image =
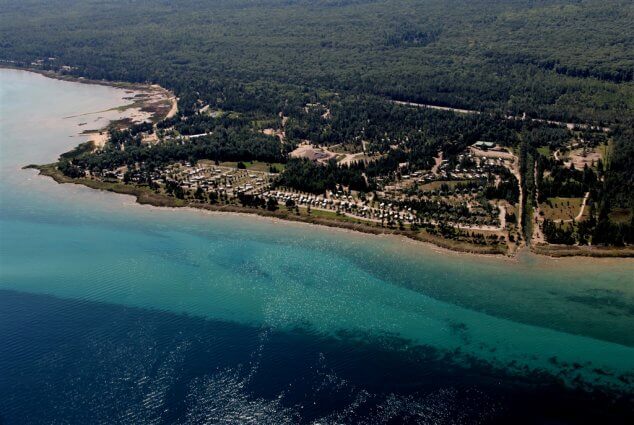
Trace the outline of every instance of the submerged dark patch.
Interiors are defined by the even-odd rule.
[[[331,422],[364,423],[534,423],[544,422],[583,423],[625,423],[634,418],[634,410],[627,394],[567,389],[546,372],[526,369],[522,375],[506,372],[514,367],[494,367],[457,351],[446,353],[386,334],[382,335],[341,331],[336,338],[325,338],[306,327],[288,333],[154,311],[0,290],[0,331],[5,341],[0,348],[0,368],[7,372],[0,375],[0,412],[6,423],[46,423],[57,420],[79,423],[90,421],[126,422],[197,423],[203,418],[216,421],[249,416],[259,418],[258,422],[288,423]],[[565,365],[573,371],[578,365]],[[562,363],[554,357],[551,363]]]

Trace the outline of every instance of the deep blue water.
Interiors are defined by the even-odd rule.
[[[83,112],[105,111],[124,102],[122,90],[57,81],[28,73],[0,69],[0,424],[45,423],[505,423],[631,423],[634,418],[634,263],[630,260],[550,260],[525,254],[516,260],[455,255],[396,238],[377,237],[257,218],[160,209],[135,205],[130,198],[71,185],[58,185],[21,168],[24,164],[49,162],[79,141],[80,123],[102,124],[108,112],[69,118]]]
[[[427,346],[408,351],[406,341],[355,334],[330,339],[306,331],[285,332],[144,309],[7,291],[0,291],[0,332],[11,340],[0,348],[0,369],[8,372],[0,378],[0,388],[11,388],[0,400],[0,407],[6,422],[37,423],[69,422],[74,423],[191,423],[214,422],[293,423],[317,421],[321,423],[540,423],[547,422],[610,423],[625,422],[632,409],[623,401],[613,405],[611,395],[582,393],[564,389],[555,380],[537,375],[518,378],[475,361],[466,368],[453,365],[447,355]]]

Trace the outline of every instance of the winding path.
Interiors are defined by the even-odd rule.
[[[590,192],[586,192],[586,193],[584,196],[581,208],[579,214],[575,217],[575,221],[579,221],[582,217],[584,213],[585,209],[587,205],[587,202],[589,198]]]
[[[586,192],[584,196],[580,210],[580,211],[577,216],[573,219],[560,220],[562,221],[560,222],[569,222],[576,221],[578,222],[583,216],[589,198],[590,192]]]

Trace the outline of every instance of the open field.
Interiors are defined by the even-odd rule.
[[[541,154],[542,156],[547,157],[547,158],[551,156],[551,151],[549,147],[550,146],[542,146],[538,148],[537,147],[537,152]]]
[[[571,151],[567,156],[565,160],[566,165],[570,166],[571,163],[577,169],[582,169],[586,166],[595,168],[599,159],[602,159],[603,155],[599,148],[592,149],[578,148]]]
[[[268,163],[257,161],[243,161],[243,163],[247,169],[255,171],[269,172],[271,166],[275,167],[279,172],[283,171],[285,167],[285,164],[279,163]],[[218,165],[226,167],[237,168],[238,162],[236,161],[228,161],[226,162],[222,162]]]
[[[545,202],[540,205],[540,209],[543,213],[544,218],[555,221],[564,220],[570,220],[576,217],[579,213],[583,202],[583,198],[550,198]]]
[[[370,222],[353,217],[348,216],[344,214],[338,214],[332,211],[327,211],[315,209],[311,209],[310,215],[307,211],[307,208],[303,207],[299,207],[300,215],[304,216],[304,215],[318,218],[322,218],[347,222],[358,223],[362,223],[367,225],[371,225]]]
[[[456,185],[460,183],[465,184],[470,182],[472,180],[439,180],[428,183],[419,186],[420,190],[438,190],[444,183],[448,186],[453,189]]]

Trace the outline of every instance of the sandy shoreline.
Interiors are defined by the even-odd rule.
[[[467,254],[478,256],[505,258],[514,258],[507,254],[500,252],[499,248],[491,245],[485,246],[462,243],[463,247],[455,247],[443,246],[429,240],[425,240],[423,235],[417,237],[409,232],[396,229],[373,227],[363,224],[358,224],[353,222],[337,221],[320,217],[313,217],[297,216],[287,211],[283,208],[273,212],[267,210],[244,207],[237,205],[217,205],[203,204],[197,205],[171,197],[155,193],[144,187],[138,187],[121,183],[105,183],[100,181],[87,179],[72,179],[63,175],[55,168],[53,163],[45,166],[31,165],[25,167],[38,169],[41,175],[50,177],[58,183],[63,184],[76,184],[90,188],[134,197],[136,204],[145,205],[154,208],[195,212],[199,214],[229,214],[243,217],[248,216],[252,217],[256,216],[280,224],[288,225],[292,223],[316,225],[325,228],[353,232],[359,235],[368,234],[380,236],[398,237],[399,241],[407,240],[425,245],[428,248],[454,254]]]
[[[556,250],[560,246],[551,246],[554,250],[537,250],[527,247],[523,247],[512,253],[504,253],[492,250],[493,246],[481,246],[473,245],[466,249],[461,247],[443,246],[433,241],[418,237],[406,231],[384,228],[376,228],[349,222],[334,222],[327,219],[298,217],[281,209],[275,212],[232,205],[192,205],[181,200],[163,195],[149,194],[147,188],[138,187],[116,183],[105,185],[98,181],[90,180],[82,181],[64,176],[51,165],[45,166],[28,166],[38,169],[41,175],[47,176],[61,184],[75,184],[89,188],[133,197],[135,207],[146,206],[153,209],[172,211],[184,211],[200,215],[227,215],[253,219],[258,218],[276,225],[306,225],[319,226],[321,231],[343,232],[359,236],[370,235],[374,237],[387,238],[400,243],[407,242],[417,249],[430,250],[440,254],[484,258],[512,263],[517,263],[526,256],[550,260],[554,264],[571,261],[577,264],[582,256],[584,262],[590,261],[603,263],[612,261],[617,265],[622,261],[634,258],[634,248],[618,249],[612,248],[601,250],[579,252],[573,247],[560,247],[567,250],[559,255]]]
[[[318,227],[320,231],[330,231],[338,233],[354,234],[358,236],[370,235],[379,239],[385,238],[414,245],[418,248],[422,248],[444,254],[448,254],[462,256],[467,255],[475,257],[479,257],[503,259],[512,262],[518,262],[516,257],[503,254],[488,254],[473,252],[453,250],[426,241],[414,239],[410,237],[400,234],[383,232],[375,233],[366,232],[345,227],[339,227],[300,220],[290,220],[278,217],[262,215],[253,212],[245,211],[232,211],[210,210],[188,206],[182,207],[164,207],[147,204],[139,204],[135,199],[136,206],[144,206],[155,209],[165,209],[175,211],[184,211],[205,216],[211,215],[213,216],[224,215],[265,221],[272,224],[283,226],[314,227]]]
[[[183,202],[179,205],[176,199],[161,195],[149,195],[139,188],[130,185],[116,184],[101,184],[92,180],[85,181],[70,179],[62,175],[51,164],[46,166],[28,166],[39,169],[40,174],[52,177],[57,183],[73,183],[92,188],[135,197],[135,203],[161,209],[176,209],[208,214],[229,214],[243,217],[247,215],[251,217],[256,216],[277,224],[289,225],[291,223],[314,225],[336,231],[353,232],[358,235],[367,234],[384,237],[395,238],[400,242],[407,241],[417,246],[432,250],[438,253],[503,259],[516,263],[519,257],[528,253],[541,257],[557,259],[580,256],[597,259],[634,257],[634,248],[630,247],[623,249],[610,248],[604,249],[554,245],[522,247],[514,252],[509,251],[501,252],[500,247],[492,245],[477,245],[464,242],[458,242],[431,235],[415,234],[409,231],[385,228],[379,228],[364,224],[312,217],[300,217],[281,209],[277,212],[247,208],[236,205],[194,205],[190,202]],[[177,99],[171,92],[157,85],[149,85],[98,81],[66,76],[49,71],[26,69],[16,67],[2,66],[6,68],[38,73],[46,77],[67,81],[103,85],[127,90],[135,93],[142,92],[146,93],[150,90],[161,91],[169,103],[169,109],[164,111],[161,119],[177,113]],[[98,147],[103,147],[107,139],[105,129],[83,131],[82,136],[87,136]],[[132,111],[131,116],[143,107],[134,104],[123,106],[122,112]]]
[[[139,123],[147,121],[156,122],[166,118],[170,118],[176,115],[178,111],[178,99],[172,92],[157,84],[150,84],[119,82],[114,82],[103,80],[94,80],[62,74],[52,71],[13,66],[3,63],[0,68],[36,73],[45,77],[62,81],[111,87],[126,91],[125,104],[106,110],[84,112],[82,114],[64,117],[64,119],[98,115],[98,120],[104,119],[109,122],[106,126],[101,125],[96,129],[82,122],[78,136],[87,138],[87,141],[92,141],[97,148],[102,148],[108,140],[108,126],[113,125],[121,127],[126,127],[133,123]]]
[[[13,66],[7,63],[0,63],[0,68],[9,69],[35,73],[54,79],[85,84],[99,85],[131,90],[138,89],[142,90],[153,86],[151,84],[120,82],[101,80],[95,80],[82,77],[77,77],[65,74],[61,74],[54,71],[27,67]],[[158,85],[153,85],[156,87],[169,92],[168,90]]]

